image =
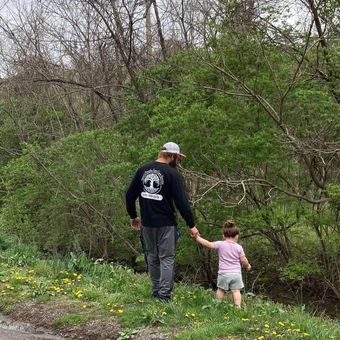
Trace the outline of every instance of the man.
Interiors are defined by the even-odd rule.
[[[181,154],[178,144],[169,142],[163,145],[156,161],[149,162],[138,169],[130,185],[126,194],[126,203],[127,211],[131,219],[131,225],[134,230],[142,230],[142,236],[145,243],[145,249],[147,257],[149,271],[152,283],[152,296],[166,302],[170,300],[173,286],[174,274],[174,266],[176,250],[176,243],[177,221],[176,222],[174,203],[190,230],[191,237],[196,237],[199,233],[195,225],[193,215],[179,174],[175,168],[185,155]],[[137,215],[136,204],[136,198],[139,198],[139,202],[141,214],[141,221]]]

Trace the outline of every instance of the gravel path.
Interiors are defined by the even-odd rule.
[[[0,314],[0,340],[30,340],[43,339],[48,340],[46,339],[57,340],[63,340],[63,338],[52,334],[42,328],[38,328],[26,323],[14,321],[2,314]]]

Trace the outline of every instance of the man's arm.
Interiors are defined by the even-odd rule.
[[[198,235],[195,239],[196,241],[205,247],[212,249],[216,248],[215,247],[215,243],[213,242],[211,242],[199,236]]]
[[[137,218],[136,203],[136,199],[138,198],[139,194],[139,181],[138,170],[130,184],[125,196],[126,202],[126,209],[131,219],[132,220]]]
[[[192,229],[195,228],[196,230],[195,225],[194,219],[190,205],[186,194],[184,188],[182,181],[178,173],[177,173],[173,176],[171,185],[172,193],[175,205],[182,217],[185,221],[188,227]]]

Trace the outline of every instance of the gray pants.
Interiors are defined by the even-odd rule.
[[[152,228],[146,227],[142,227],[142,233],[145,244],[145,250],[147,258],[149,271],[152,283],[152,292],[153,296],[163,299],[169,299],[172,293],[174,277],[174,268],[176,249],[176,226],[167,226],[165,227],[158,227]]]

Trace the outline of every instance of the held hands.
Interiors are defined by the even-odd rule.
[[[130,220],[130,224],[132,228],[133,229],[137,231],[139,231],[141,226],[141,221],[139,217],[137,217],[135,218]]]
[[[196,239],[199,235],[200,237],[200,234],[197,228],[195,227],[194,227],[190,229],[190,236],[194,239]]]

